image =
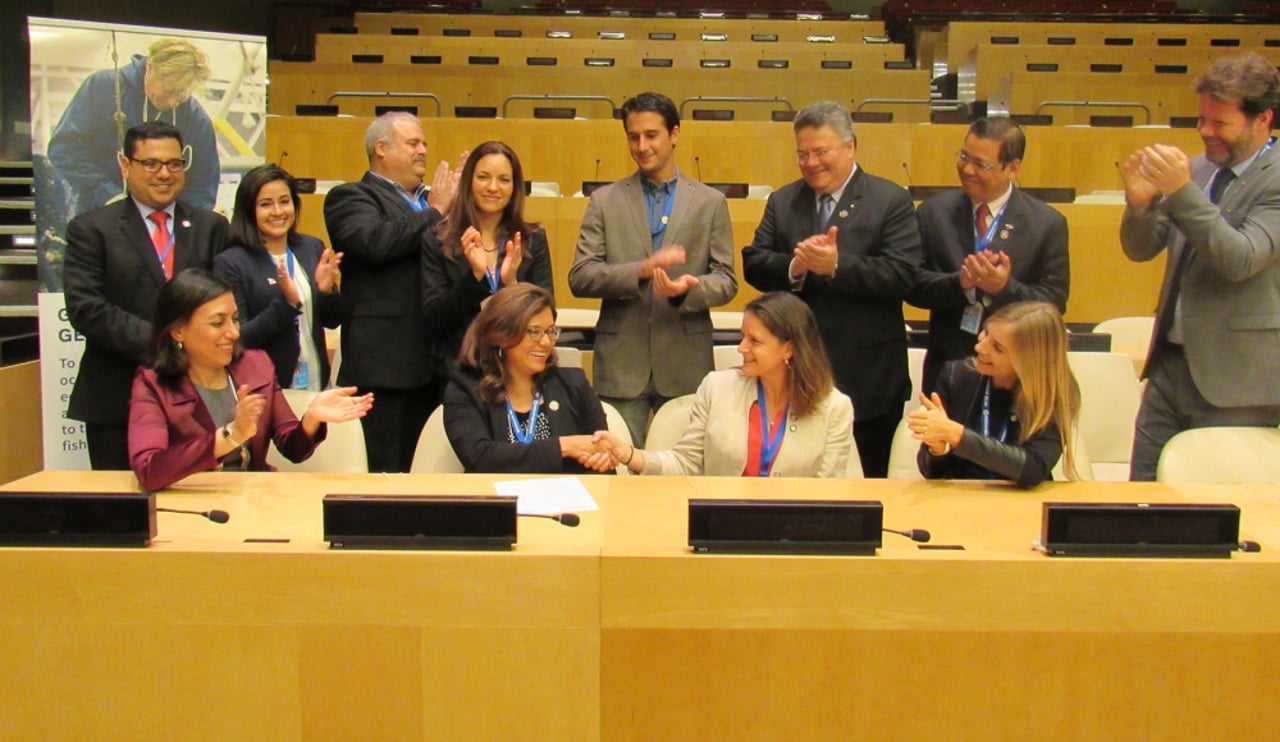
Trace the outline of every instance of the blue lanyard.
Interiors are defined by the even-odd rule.
[[[491,293],[496,293],[501,286],[499,272],[504,256],[503,240],[501,239],[501,235],[498,235],[497,243],[498,241],[497,255],[494,268],[491,270],[486,268],[484,272],[485,279],[491,289]]]
[[[761,447],[759,476],[768,476],[773,462],[781,446],[785,434],[786,424],[789,413],[789,402],[785,410],[780,422],[777,426],[772,437],[769,434],[769,421],[764,390],[761,382],[757,381],[758,403],[761,421]]]
[[[414,194],[409,193],[401,187],[399,189],[403,198],[404,198],[415,212],[422,212],[428,208],[425,192],[418,192]]]
[[[987,248],[994,237],[1010,200],[1006,199],[1005,203],[1000,207],[999,211],[992,215],[991,222],[983,235],[978,235],[976,221],[974,226],[975,238],[975,253],[983,251]],[[1010,194],[1010,199],[1012,198],[1012,194]]]
[[[536,430],[536,424],[540,409],[542,398],[540,392],[535,395],[528,417],[526,425],[522,427],[508,397],[506,401],[506,406],[510,429],[519,443],[527,445],[533,442]]]
[[[290,278],[293,278],[295,273],[295,258],[294,254],[290,248],[286,247],[286,257],[287,271]]]
[[[651,237],[655,239],[664,233],[668,225],[673,206],[675,193],[676,184],[674,180],[670,183],[667,200],[665,205],[664,212],[656,229],[650,223]]]
[[[984,389],[981,416],[982,433],[984,437],[991,437],[991,389],[993,385],[993,378],[988,376],[984,381]],[[1001,443],[1005,442],[1009,426],[1009,416],[1006,414],[997,440]],[[1000,478],[991,471],[989,478]]]
[[[158,260],[163,271],[165,263],[174,247],[175,241],[175,235],[171,230],[165,247],[162,252],[157,253]]]

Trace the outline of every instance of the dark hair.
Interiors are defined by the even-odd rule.
[[[625,129],[627,119],[631,114],[645,112],[657,112],[663,117],[668,133],[680,125],[679,112],[672,99],[663,94],[651,92],[644,92],[626,100],[621,108],[622,120]]]
[[[137,143],[144,140],[163,139],[176,139],[181,150],[184,146],[182,134],[174,125],[158,121],[148,121],[130,128],[125,134],[122,145],[122,152],[126,158],[131,158],[136,153]]]
[[[294,223],[288,228],[287,239],[288,245],[296,245],[298,240],[296,228],[301,215],[301,201],[297,190],[296,179],[276,164],[267,164],[253,168],[244,175],[236,191],[234,205],[234,212],[229,229],[229,242],[247,247],[264,248],[261,239],[256,217],[256,203],[261,189],[271,182],[284,181],[290,193],[295,213]]]
[[[1026,138],[1021,126],[1007,116],[979,117],[970,126],[969,133],[981,139],[1000,142],[999,158],[1002,165],[1007,165],[1013,161],[1023,159],[1026,147]]]
[[[524,282],[502,288],[485,302],[479,314],[468,328],[461,345],[458,361],[461,366],[481,374],[479,389],[480,397],[490,404],[506,400],[506,374],[502,356],[504,350],[514,347],[524,340],[526,327],[531,318],[545,309],[551,309],[554,318],[557,314],[552,293],[534,284]],[[540,385],[544,377],[556,364],[556,357],[554,351],[548,357],[546,369],[535,377],[534,383]]]
[[[441,242],[445,256],[453,261],[462,257],[460,238],[467,227],[477,224],[478,216],[473,197],[472,182],[479,160],[490,155],[502,155],[510,162],[512,173],[512,195],[503,212],[498,231],[512,237],[519,231],[524,242],[524,258],[531,258],[528,243],[530,234],[539,228],[538,224],[525,221],[523,215],[525,192],[525,182],[522,167],[516,153],[505,143],[498,141],[486,141],[472,150],[462,169],[457,190],[445,218],[436,226],[436,233]]]
[[[1219,102],[1236,104],[1248,118],[1253,119],[1269,110],[1275,111],[1280,105],[1280,72],[1269,60],[1256,53],[1251,52],[1240,55],[1218,58],[1196,82],[1196,93],[1208,93]]]
[[[759,320],[771,334],[783,342],[792,342],[793,354],[789,368],[791,406],[797,416],[802,417],[812,413],[832,390],[834,383],[828,357],[814,314],[808,305],[791,292],[778,292],[766,293],[745,305],[744,312]]]
[[[153,316],[152,365],[161,381],[175,387],[189,368],[189,359],[185,349],[179,347],[171,336],[171,331],[181,325],[188,323],[197,309],[207,303],[221,296],[232,292],[232,287],[221,278],[203,269],[192,268],[184,270],[167,283],[160,291]],[[239,358],[240,350],[238,344],[234,356]]]

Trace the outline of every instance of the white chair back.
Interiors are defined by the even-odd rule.
[[[1128,316],[1108,319],[1095,325],[1094,333],[1105,333],[1111,335],[1111,351],[1124,354],[1130,358],[1138,371],[1145,362],[1154,326],[1154,316]]]
[[[647,449],[658,451],[671,449],[679,440],[689,425],[690,411],[696,398],[695,394],[686,394],[669,400],[655,413],[647,432],[645,445]]]
[[[1253,427],[1216,427],[1189,430],[1175,435],[1165,446],[1158,461],[1157,480],[1164,482],[1218,482],[1227,483],[1250,482],[1280,482],[1280,429]]]
[[[624,419],[615,407],[601,400],[601,405],[605,414],[608,430],[628,445],[633,445],[632,437]],[[630,473],[626,466],[620,464],[616,469],[617,473],[623,475]]]
[[[924,478],[919,470],[917,459],[920,443],[912,437],[905,415],[898,425],[891,443],[889,466],[887,474],[887,479],[906,480],[920,480]]]
[[[362,425],[359,420],[327,425],[326,439],[318,445],[311,457],[300,463],[294,463],[285,458],[273,445],[270,463],[281,471],[325,473],[368,473],[368,465]],[[284,390],[284,395],[295,415],[301,417],[317,393],[304,390]]]
[[[557,359],[557,365],[562,368],[583,368],[583,353],[580,349],[569,346],[556,346],[555,351]]]
[[[1078,429],[1093,462],[1128,465],[1133,445],[1134,427],[1141,397],[1141,388],[1130,358],[1122,353],[1070,352],[1068,356],[1071,368],[1079,384],[1081,393],[1081,408]]]
[[[444,406],[440,405],[432,413],[425,424],[416,446],[410,473],[464,473],[464,467],[457,457],[446,434],[444,424]]]
[[[713,346],[713,358],[714,370],[719,371],[731,369],[742,365],[742,355],[737,351],[737,346],[723,345]]]

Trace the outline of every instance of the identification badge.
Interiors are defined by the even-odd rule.
[[[978,334],[981,328],[984,308],[980,302],[971,302],[965,308],[963,312],[960,324],[960,328],[964,331],[974,335]]]

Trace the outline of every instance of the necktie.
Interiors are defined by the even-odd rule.
[[[174,262],[173,249],[173,240],[167,225],[168,214],[163,211],[154,211],[148,217],[157,225],[152,235],[152,241],[166,279],[172,279]]]
[[[981,203],[977,209],[975,215],[975,227],[979,238],[985,236],[990,225],[991,213],[987,203]]]
[[[1210,201],[1215,204],[1219,202],[1222,195],[1230,184],[1236,177],[1234,171],[1229,168],[1222,168],[1217,173],[1211,186],[1209,194]]]
[[[834,198],[829,194],[824,194],[819,200],[819,205],[818,222],[821,229],[825,231],[829,226],[835,205]]]

